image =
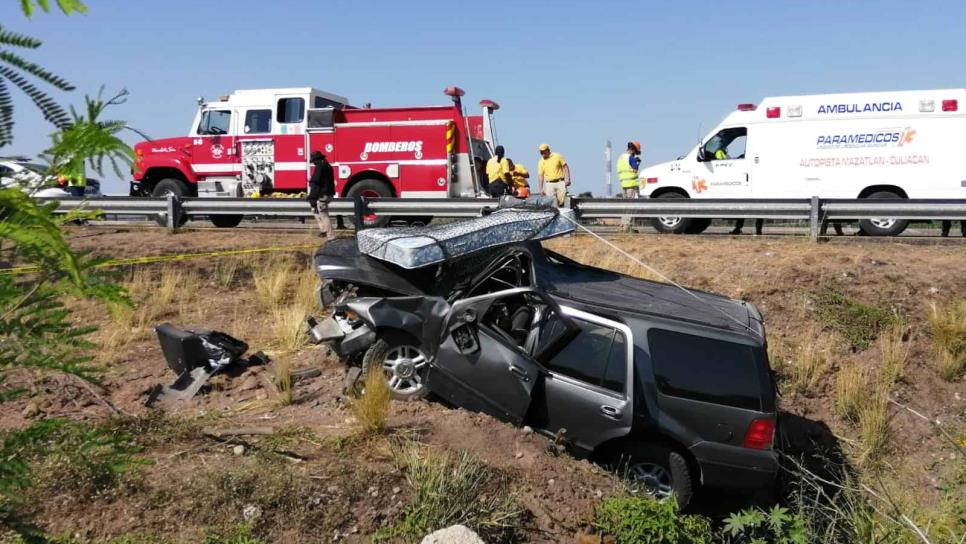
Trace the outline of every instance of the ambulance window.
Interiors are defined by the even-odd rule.
[[[745,154],[747,129],[743,127],[734,127],[732,128],[722,129],[705,144],[705,150],[708,156],[711,160],[734,159],[743,159]],[[723,151],[723,156],[718,152]]]
[[[271,132],[271,109],[265,109],[263,110],[250,110],[246,112],[245,123],[243,130],[245,134],[262,134]]]
[[[304,98],[283,98],[278,101],[277,116],[278,123],[301,123],[304,117],[305,103]]]
[[[228,134],[230,125],[231,114],[230,110],[207,110],[203,112],[199,126],[197,131],[199,135],[219,135]]]

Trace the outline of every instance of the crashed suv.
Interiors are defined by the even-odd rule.
[[[449,404],[484,413],[562,440],[573,453],[626,472],[644,491],[661,499],[673,495],[683,506],[698,485],[759,493],[773,486],[778,465],[773,445],[777,417],[775,387],[769,366],[762,317],[752,304],[590,267],[543,248],[539,240],[574,230],[572,219],[563,212],[530,207],[501,209],[485,217],[437,227],[363,230],[353,238],[331,240],[319,249],[313,261],[323,281],[320,298],[324,306],[335,306],[332,317],[318,323],[310,319],[310,331],[317,341],[327,341],[358,375],[374,365],[384,368],[394,399],[410,399],[431,393]]]

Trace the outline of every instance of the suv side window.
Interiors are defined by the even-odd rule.
[[[231,110],[207,110],[202,113],[201,120],[197,131],[199,135],[221,135],[228,134],[230,129]]]
[[[625,392],[626,374],[626,340],[622,332],[610,327],[589,322],[576,318],[571,318],[581,329],[570,341],[544,363],[547,368],[554,372],[619,393]],[[552,315],[550,320],[542,327],[539,345],[543,346],[564,332],[564,325]]]
[[[243,130],[245,134],[263,134],[271,132],[272,115],[270,109],[262,109],[258,110],[250,110],[246,112],[244,126]]]
[[[277,121],[280,123],[301,123],[304,117],[305,103],[305,99],[298,97],[279,99],[277,105]]]
[[[755,410],[762,410],[762,396],[757,359],[753,348],[747,345],[661,329],[650,329],[647,334],[649,348],[657,385],[660,392],[672,396]]]

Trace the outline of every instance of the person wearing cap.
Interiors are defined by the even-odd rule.
[[[486,170],[487,186],[482,188],[492,195],[493,191],[489,189],[489,185],[495,182],[499,182],[505,186],[505,174],[508,172],[507,161],[504,157],[506,152],[502,145],[497,145],[494,151],[494,156],[490,158],[486,164]]]
[[[639,185],[638,172],[640,164],[641,145],[639,141],[632,141],[627,143],[627,150],[617,158],[617,171],[618,177],[624,198],[635,199],[639,197]],[[631,220],[630,216],[623,216],[621,223],[621,229],[626,232],[630,231],[631,224]]]
[[[333,233],[332,227],[327,208],[329,202],[335,193],[334,174],[331,164],[326,160],[326,156],[319,151],[315,151],[311,154],[310,161],[314,165],[314,170],[309,181],[309,191],[307,199],[320,228],[320,237],[331,237]]]
[[[511,193],[518,198],[526,198],[529,194],[529,187],[528,183],[529,173],[525,167],[507,158],[507,163],[508,171],[506,175],[506,179],[510,185]]]
[[[567,187],[571,185],[571,179],[569,167],[564,157],[557,153],[552,152],[548,144],[544,143],[539,146],[539,151],[541,158],[538,162],[538,183],[540,193],[554,197],[558,207],[563,205],[566,200]]]

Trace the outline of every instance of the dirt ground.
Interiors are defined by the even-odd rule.
[[[134,534],[161,534],[169,538],[196,542],[206,528],[250,521],[268,541],[362,541],[376,530],[398,522],[406,502],[406,480],[389,451],[395,440],[415,440],[439,451],[464,449],[511,479],[514,494],[526,511],[523,540],[538,542],[571,541],[601,498],[620,492],[619,482],[589,463],[556,454],[547,439],[483,416],[425,401],[392,404],[389,438],[353,439],[353,417],[339,400],[344,367],[322,347],[282,348],[273,337],[275,315],[260,303],[253,280],[255,269],[282,261],[307,271],[312,249],[303,249],[119,267],[118,280],[129,282],[138,267],[157,278],[174,267],[186,284],[152,317],[186,327],[194,326],[226,331],[271,354],[275,364],[214,379],[211,390],[169,414],[176,420],[193,421],[203,427],[271,427],[287,438],[281,446],[259,437],[246,438],[245,452],[236,454],[238,442],[224,443],[196,433],[174,433],[148,447],[143,455],[154,463],[140,469],[137,485],[80,501],[70,488],[51,493],[30,505],[37,521],[49,531],[99,539]],[[829,287],[862,303],[886,307],[905,318],[909,361],[893,393],[894,400],[943,425],[962,440],[966,397],[962,381],[947,382],[938,375],[926,316],[930,303],[945,303],[966,298],[966,245],[849,239],[819,244],[791,237],[609,236],[609,240],[679,284],[754,302],[764,314],[773,366],[816,337],[827,338],[829,364],[813,389],[783,394],[782,410],[827,425],[849,453],[860,432],[836,414],[834,377],[844,364],[877,365],[877,350],[850,348],[817,317],[813,295]],[[173,381],[150,329],[119,323],[103,306],[76,302],[77,316],[102,328],[94,335],[103,347],[95,355],[106,370],[98,396],[72,378],[47,376],[23,398],[6,403],[0,413],[0,429],[20,428],[37,419],[56,417],[100,421],[112,415],[104,399],[124,413],[145,417],[145,396],[155,384]],[[125,258],[319,244],[310,232],[242,230],[200,230],[169,234],[159,230],[115,228],[78,228],[70,233],[73,248],[115,258]],[[900,486],[926,503],[965,499],[961,454],[929,423],[894,404],[890,405],[891,429],[885,465]],[[268,511],[252,519],[241,511],[245,501],[200,500],[214,475],[276,470],[296,476],[292,494],[303,493],[314,506],[296,523]],[[658,277],[587,234],[547,242],[547,247],[586,263],[648,278]],[[321,375],[296,383],[292,404],[277,405],[271,381],[276,362],[321,369]],[[224,259],[235,259],[237,267],[225,272]]]

